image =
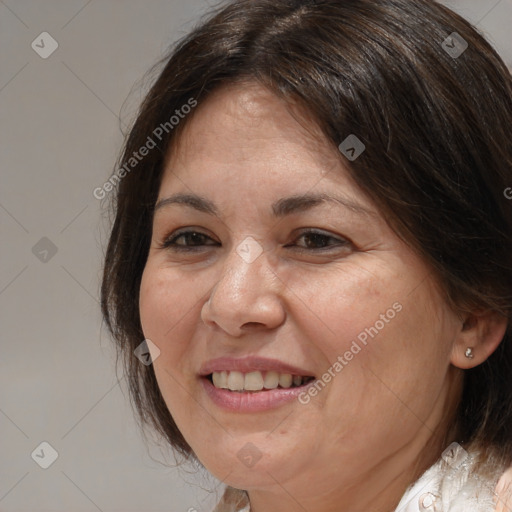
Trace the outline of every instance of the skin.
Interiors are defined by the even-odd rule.
[[[512,512],[512,468],[509,468],[501,477],[497,485],[495,491],[496,495],[495,497],[496,505],[495,512]]]
[[[394,509],[410,482],[440,455],[450,434],[443,420],[454,407],[461,390],[461,370],[484,362],[500,342],[507,324],[489,314],[471,315],[462,318],[445,304],[428,266],[391,230],[378,210],[349,177],[344,157],[324,139],[312,121],[305,125],[283,102],[258,84],[244,83],[221,88],[195,110],[168,159],[158,200],[179,192],[200,194],[216,204],[221,218],[176,203],[155,210],[152,242],[141,285],[140,310],[144,333],[161,351],[153,366],[162,395],[178,427],[201,462],[213,475],[230,485],[248,491],[253,512],[270,512],[286,510],[386,512]],[[203,390],[198,375],[201,365],[212,358],[255,355],[277,359],[307,370],[318,378],[348,349],[359,333],[370,327],[397,301],[403,307],[333,379],[305,406],[296,400],[271,410],[249,413],[226,411],[214,404]],[[337,193],[368,210],[366,216],[336,203],[328,203],[278,219],[271,215],[271,204],[282,197],[311,192]],[[205,235],[199,242],[181,236],[177,244],[199,245],[196,252],[181,252],[161,246],[171,233],[186,226]],[[246,263],[235,250],[248,235],[254,238],[264,251],[252,263]],[[236,455],[250,441],[262,458],[249,468]],[[322,231],[327,237],[316,241],[301,234],[307,227]],[[473,346],[474,358],[470,360],[463,355],[466,347]]]

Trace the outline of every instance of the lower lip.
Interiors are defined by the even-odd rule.
[[[231,411],[244,412],[254,412],[263,411],[276,408],[295,399],[309,387],[315,381],[301,386],[286,389],[280,388],[258,392],[234,392],[226,389],[216,388],[209,379],[204,377],[200,379],[206,392],[212,401],[220,407]]]

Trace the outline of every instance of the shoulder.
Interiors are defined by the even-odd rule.
[[[495,489],[500,478],[504,472],[505,468],[490,461],[482,461],[478,464],[479,452],[468,452],[457,443],[452,443],[443,453],[440,459],[417,480],[407,491],[400,502],[395,512],[418,512],[422,511],[437,512],[493,512],[497,510]]]

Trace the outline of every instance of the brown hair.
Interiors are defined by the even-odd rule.
[[[392,228],[433,267],[450,305],[460,312],[481,308],[495,310],[509,319],[508,330],[498,349],[483,364],[465,372],[464,387],[456,418],[459,439],[500,453],[504,461],[512,462],[512,341],[511,337],[512,243],[512,203],[503,192],[512,185],[512,81],[508,69],[492,47],[469,23],[445,7],[429,0],[238,0],[221,7],[174,48],[141,107],[118,163],[122,168],[151,137],[156,146],[119,181],[114,210],[115,218],[107,250],[102,287],[102,312],[124,361],[132,399],[141,421],[155,427],[182,455],[191,456],[191,450],[176,426],[160,394],[152,366],[141,365],[132,353],[144,338],[138,309],[139,289],[151,239],[153,210],[159,189],[165,159],[190,115],[157,138],[153,133],[193,98],[203,103],[214,89],[239,80],[254,80],[286,100],[299,102],[335,146],[354,133],[366,146],[365,152],[347,166],[356,183],[373,199]],[[462,54],[449,53],[456,40],[459,50],[463,41],[469,46]]]

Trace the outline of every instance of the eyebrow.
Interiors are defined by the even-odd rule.
[[[323,193],[306,193],[308,194],[295,195],[279,199],[272,206],[272,212],[274,217],[279,218],[296,213],[304,212],[322,204],[329,203],[334,203],[342,206],[360,215],[374,216],[378,215],[373,211],[369,210],[358,203],[344,196],[336,196]],[[154,209],[155,212],[167,206],[174,204],[180,204],[185,205],[194,209],[220,218],[221,216],[219,211],[213,202],[208,199],[198,195],[190,193],[178,193],[165,198],[158,200]]]

